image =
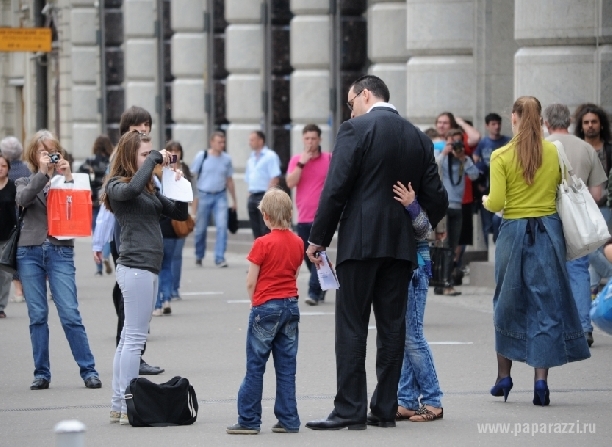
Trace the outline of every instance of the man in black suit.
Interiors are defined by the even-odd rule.
[[[365,429],[367,424],[393,428],[397,409],[397,392],[402,363],[405,335],[405,317],[409,281],[413,270],[417,265],[416,244],[410,218],[405,209],[394,200],[392,186],[399,181],[406,185],[411,183],[420,203],[434,228],[445,214],[448,203],[447,195],[439,177],[431,140],[399,114],[389,102],[389,91],[384,82],[376,76],[366,75],[355,81],[349,91],[347,104],[352,111],[351,119],[342,124],[338,133],[330,167],[310,235],[307,253],[313,263],[321,264],[317,253],[329,246],[338,224],[337,274],[340,286],[336,296],[336,342],[337,392],[332,413],[325,419],[306,423],[307,428],[322,430],[348,429]],[[368,326],[372,305],[376,316],[377,336],[377,351],[376,370],[378,383],[371,400],[371,413],[367,415],[367,391],[365,361]]]

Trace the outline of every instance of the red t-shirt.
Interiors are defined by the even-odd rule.
[[[270,233],[255,240],[252,249],[247,257],[248,261],[260,266],[260,269],[252,301],[252,306],[258,306],[272,299],[282,299],[298,296],[296,274],[304,258],[304,245],[302,239],[290,230],[275,230]]]

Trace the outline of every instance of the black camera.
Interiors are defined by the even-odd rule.
[[[51,161],[51,163],[56,164],[60,161],[61,158],[59,153],[53,153],[49,155],[49,157]]]
[[[170,154],[170,163],[176,163],[178,159],[178,155],[174,154]]]
[[[462,153],[464,150],[464,146],[463,142],[459,141],[454,141],[451,145],[453,152],[458,153]]]

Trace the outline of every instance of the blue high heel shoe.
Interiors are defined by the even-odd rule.
[[[497,381],[495,385],[492,387],[490,392],[492,396],[499,397],[504,396],[504,402],[506,402],[508,397],[509,393],[513,386],[512,378],[509,376],[501,379]]]
[[[546,380],[539,380],[535,382],[534,389],[534,395],[533,404],[536,405],[546,406],[550,404],[549,391]]]

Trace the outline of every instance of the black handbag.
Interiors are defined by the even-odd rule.
[[[7,240],[3,248],[0,253],[0,270],[13,274],[17,271],[17,261],[16,256],[21,228],[26,208],[21,208],[18,220],[15,226],[11,231]]]
[[[454,283],[454,279],[452,278],[453,264],[453,254],[450,248],[433,246],[430,250],[430,254],[432,263],[432,277],[430,281],[430,285],[436,287],[451,287]]]
[[[228,215],[227,226],[229,231],[233,234],[235,234],[238,230],[238,222],[237,211],[232,208],[228,208]]]
[[[131,380],[125,391],[125,396],[127,407],[127,413],[130,424],[135,427],[156,427],[186,425],[192,425],[196,420],[199,407],[195,391],[186,378],[176,376],[167,382],[159,384],[154,383],[145,378],[135,378]]]

